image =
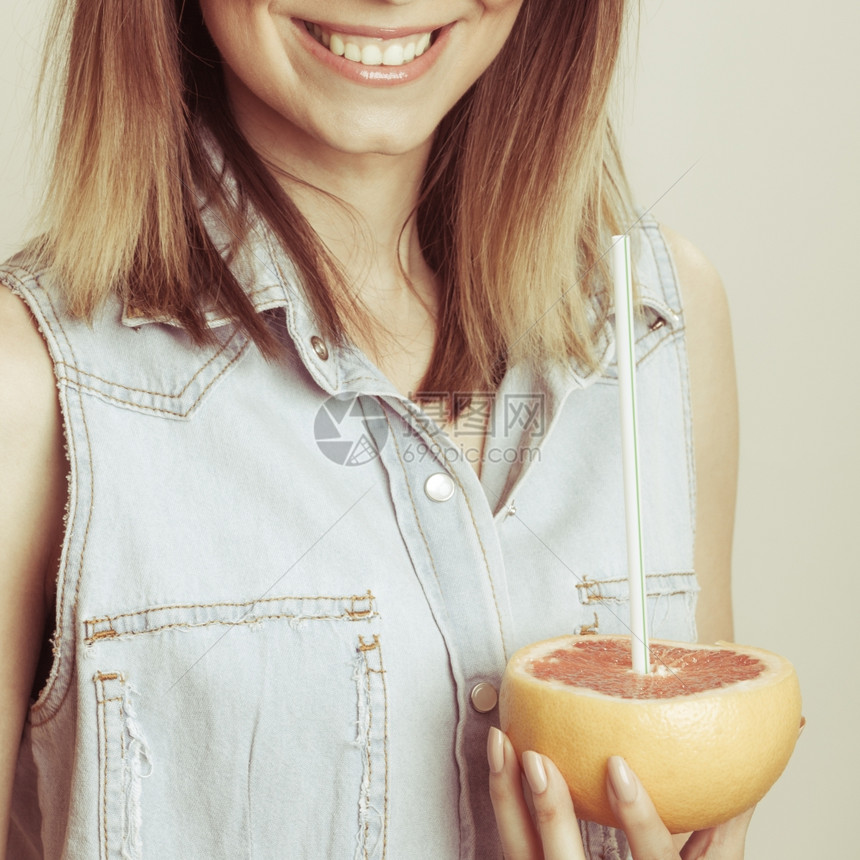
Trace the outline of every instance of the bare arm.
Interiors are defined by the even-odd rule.
[[[61,534],[66,488],[66,464],[63,452],[62,426],[52,366],[45,345],[23,303],[0,284],[0,487],[0,695],[0,856],[5,856],[12,786],[19,746],[43,637],[46,615],[52,603],[53,567]]]
[[[697,613],[699,640],[706,643],[733,639],[731,591],[731,559],[737,480],[738,448],[738,407],[731,330],[727,300],[719,275],[701,252],[686,239],[668,228],[661,227],[675,262],[683,296],[690,368],[697,493],[695,564],[701,589]]]

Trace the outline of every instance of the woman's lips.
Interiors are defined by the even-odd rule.
[[[303,42],[312,54],[343,76],[358,82],[375,85],[390,85],[414,80],[431,67],[443,49],[453,23],[432,30],[406,29],[375,29],[362,27],[346,28],[295,19],[295,23]]]
[[[371,66],[399,66],[410,62],[424,54],[431,44],[435,31],[414,32],[400,37],[377,37],[358,34],[341,30],[310,22],[303,22],[307,30],[321,44],[337,56],[342,56],[351,61]]]

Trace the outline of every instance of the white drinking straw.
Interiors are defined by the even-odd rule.
[[[632,271],[629,236],[613,236],[611,260],[614,281],[616,332],[616,352],[619,386],[624,494],[625,500],[627,550],[630,603],[630,626],[633,670],[641,674],[648,674],[650,668],[645,593],[637,420],[633,313]]]

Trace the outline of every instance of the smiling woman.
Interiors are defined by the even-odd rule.
[[[208,335],[200,310],[208,298],[223,314],[237,318],[267,355],[278,348],[230,270],[213,251],[194,188],[209,200],[225,227],[223,239],[235,254],[248,230],[251,208],[266,222],[292,257],[324,335],[340,343],[347,334],[359,339],[378,360],[391,349],[391,329],[422,342],[424,365],[402,381],[408,391],[482,390],[496,386],[506,362],[570,355],[586,365],[594,363],[594,337],[608,304],[595,275],[603,273],[601,232],[622,229],[626,214],[624,183],[606,113],[606,100],[623,21],[623,4],[549,2],[524,6],[516,0],[486,2],[332,3],[303,10],[300,4],[208,0],[178,4],[175,19],[167,2],[151,8],[80,1],[74,13],[59,146],[48,201],[43,257],[62,278],[72,312],[88,314],[119,284],[143,311],[175,317],[201,343]],[[324,52],[304,22],[365,39],[368,32],[438,32],[437,41],[423,56],[398,70],[407,78],[380,86],[361,77],[372,68]],[[61,57],[64,18],[57,17],[51,52]],[[95,235],[104,237],[99,254],[87,253]],[[235,188],[222,182],[225,164],[237,181]],[[215,144],[225,159],[201,158]],[[325,22],[306,19],[326,8]],[[140,285],[144,271],[157,290]],[[427,316],[440,321],[435,336]]]
[[[573,818],[532,758],[522,759],[537,806],[563,824],[565,840],[539,837],[526,812],[518,764],[497,732],[496,691],[508,656],[527,642],[566,632],[611,632],[625,598],[617,396],[605,254],[610,235],[630,230],[636,247],[642,444],[652,555],[646,558],[654,635],[693,640],[697,609],[707,634],[729,638],[728,573],[733,487],[733,394],[727,324],[716,277],[690,246],[632,212],[608,117],[607,100],[623,27],[625,3],[588,0],[63,0],[48,45],[60,120],[42,233],[0,270],[0,401],[0,461],[12,506],[0,502],[0,590],[3,596],[0,806],[13,857],[500,857],[626,857],[625,833]],[[666,828],[647,810],[626,819],[632,844]]]

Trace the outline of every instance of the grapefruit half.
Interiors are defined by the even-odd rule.
[[[632,672],[630,637],[590,635],[561,637],[529,645],[513,655],[503,676],[499,702],[501,723],[519,757],[528,749],[547,755],[555,762],[568,783],[578,817],[617,827],[605,788],[607,760],[612,755],[623,755],[639,777],[671,833],[704,829],[728,820],[760,801],[785,768],[797,739],[801,718],[801,697],[795,670],[785,658],[760,649],[726,643],[710,646],[650,640],[652,673],[643,676]]]

